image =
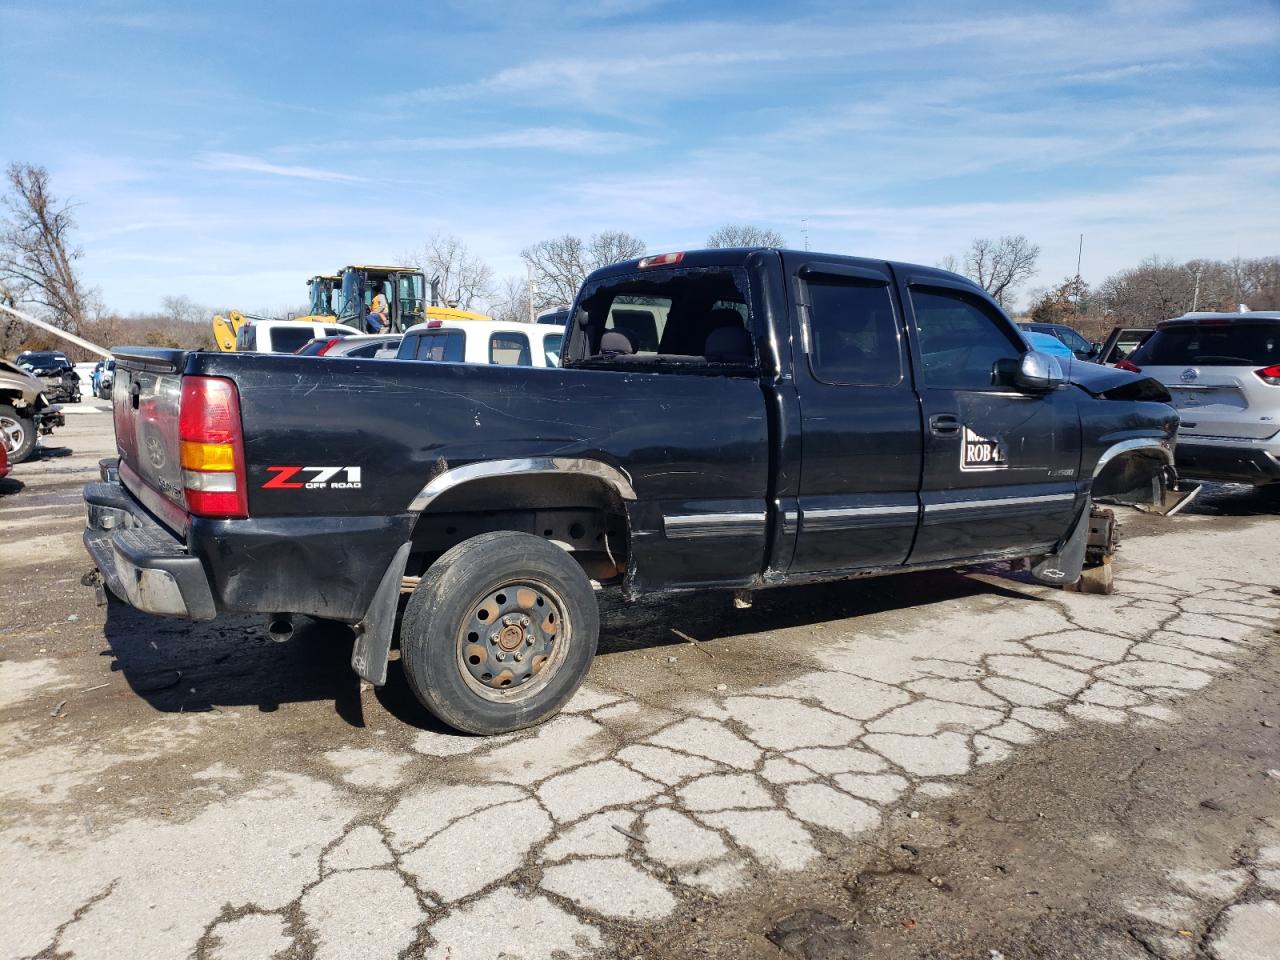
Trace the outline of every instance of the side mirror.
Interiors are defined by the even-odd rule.
[[[1057,358],[1035,350],[1030,350],[1019,357],[997,360],[993,372],[994,383],[1010,386],[1032,393],[1043,393],[1051,391],[1067,381]]]

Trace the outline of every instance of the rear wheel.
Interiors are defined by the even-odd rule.
[[[557,713],[583,682],[597,647],[599,616],[594,594],[588,577],[567,552],[540,538],[522,533],[504,531],[480,535],[455,546],[430,566],[409,600],[401,626],[401,659],[411,688],[422,704],[446,724],[469,733],[496,734],[537,724]]]
[[[21,416],[11,405],[0,405],[0,442],[4,442],[10,463],[19,463],[28,459],[35,447],[37,434],[34,418]]]

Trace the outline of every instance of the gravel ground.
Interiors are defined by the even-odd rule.
[[[344,627],[307,623],[287,645],[267,641],[260,623],[242,617],[199,626],[96,605],[85,574],[79,489],[113,445],[106,405],[82,403],[36,459],[0,483],[0,800],[0,957],[286,958],[867,957],[1041,958],[1208,957],[1231,960],[1280,957],[1280,569],[1275,560],[1277,496],[1230,486],[1212,489],[1170,521],[1126,510],[1114,597],[1056,592],[998,568],[773,591],[742,611],[720,595],[605,609],[601,652],[584,689],[562,716],[538,729],[483,741],[443,730],[414,704],[395,663],[387,688],[363,687],[347,668],[351,639]]]

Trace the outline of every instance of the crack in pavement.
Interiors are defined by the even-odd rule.
[[[1262,643],[1271,643],[1279,600],[1269,584],[1243,578],[1250,557],[1267,554],[1267,533],[1259,528],[1216,543],[1218,566],[1240,572],[1198,581],[1169,561],[1212,535],[1202,530],[1129,545],[1118,597],[1090,597],[1004,580],[1000,594],[814,629],[776,628],[824,663],[784,680],[720,692],[677,691],[668,702],[604,685],[586,687],[562,716],[537,729],[484,741],[423,731],[407,745],[365,744],[289,759],[269,755],[265,769],[237,779],[209,776],[180,821],[162,822],[122,807],[104,830],[73,836],[31,797],[16,796],[0,838],[0,867],[12,876],[39,857],[50,882],[0,893],[0,906],[25,922],[0,935],[0,957],[30,955],[30,937],[42,936],[40,956],[120,956],[101,915],[130,926],[132,949],[219,960],[245,944],[272,944],[287,957],[411,956],[425,949],[460,960],[516,955],[585,957],[678,913],[706,909],[747,886],[808,865],[872,832],[888,813],[951,791],[977,766],[1001,762],[1082,722],[1160,724],[1174,718],[1176,704],[1237,667]],[[35,783],[54,760],[23,747],[0,750],[0,774]],[[1223,904],[1199,948],[1206,952],[1262,885],[1254,868],[1251,892]],[[122,755],[84,777],[63,770],[64,798],[81,800],[96,776],[134,757]],[[158,737],[138,763],[161,764],[188,741]],[[1141,925],[1129,932],[1153,956],[1166,947]],[[146,902],[166,904],[165,925],[147,924]],[[71,900],[86,880],[98,883],[89,899]],[[31,675],[63,683],[62,673],[42,667]],[[1145,759],[1128,771],[1128,783],[1141,777]],[[175,722],[171,717],[151,721],[158,731]],[[184,881],[181,897],[163,887]]]

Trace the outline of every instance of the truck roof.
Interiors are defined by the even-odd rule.
[[[817,251],[801,251],[785,248],[758,246],[754,247],[695,249],[680,251],[680,268],[718,266],[742,266],[754,255],[769,253],[802,257],[856,266],[861,265],[890,266],[896,272],[909,272],[914,275],[936,276],[954,282],[961,282],[981,291],[981,287],[968,278],[940,268],[916,264]],[[659,253],[629,260],[597,269],[587,277],[587,281],[635,273],[644,260],[674,254],[673,250],[671,254]]]

